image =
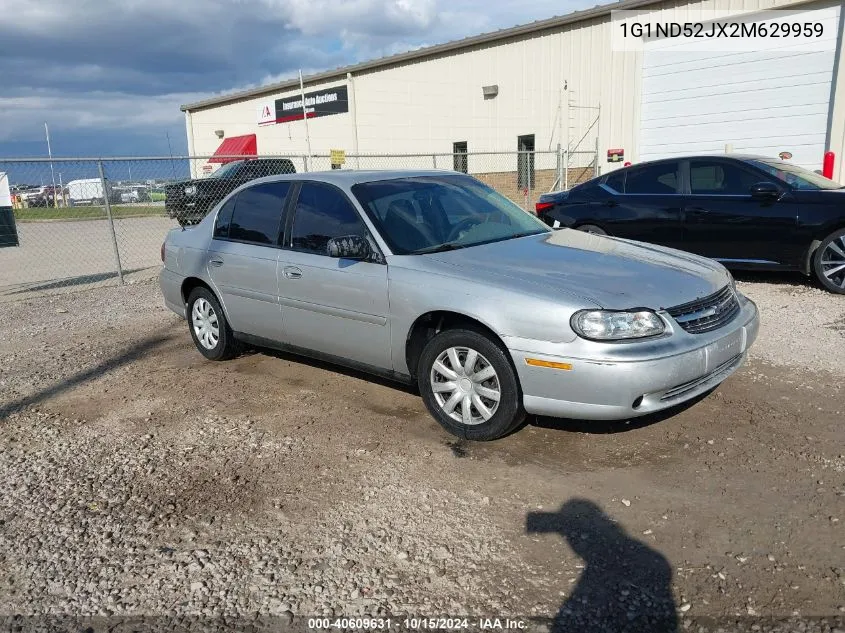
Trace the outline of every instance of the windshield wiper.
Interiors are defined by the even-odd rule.
[[[427,254],[443,252],[461,249],[461,248],[465,248],[465,245],[459,245],[454,242],[448,242],[443,244],[424,248],[413,251],[410,253],[415,255],[422,254]]]

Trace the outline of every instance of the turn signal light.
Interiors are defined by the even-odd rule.
[[[563,370],[572,370],[572,365],[568,363],[564,363],[541,360],[542,359],[526,358],[526,364],[533,366],[548,368],[558,369]]]

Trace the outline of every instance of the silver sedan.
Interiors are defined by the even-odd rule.
[[[527,414],[602,420],[631,418],[671,407],[712,389],[741,365],[759,330],[756,305],[737,291],[727,269],[714,261],[675,250],[566,229],[554,231],[497,192],[470,176],[443,171],[338,171],[280,176],[253,181],[232,192],[195,227],[170,231],[163,245],[160,282],[166,306],[186,318],[197,349],[211,361],[232,358],[248,345],[278,348],[416,384],[431,415],[451,433],[473,440],[497,439],[517,428]]]

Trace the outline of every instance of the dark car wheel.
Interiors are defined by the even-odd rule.
[[[197,348],[206,358],[217,361],[231,359],[240,353],[242,348],[239,342],[235,339],[220,305],[213,293],[208,288],[198,287],[191,292],[188,300],[187,313],[189,328],[192,338]]]
[[[605,230],[598,226],[590,224],[585,224],[577,227],[576,226],[577,230],[598,235],[607,235],[607,232]]]
[[[506,351],[484,334],[470,329],[454,329],[442,332],[430,339],[422,351],[417,370],[418,386],[424,402],[432,416],[450,433],[470,440],[487,441],[505,436],[521,424],[525,417],[518,378]]]
[[[841,229],[831,234],[820,244],[813,257],[813,267],[815,275],[824,287],[829,291],[845,295],[845,229]]]

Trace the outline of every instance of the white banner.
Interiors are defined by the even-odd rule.
[[[12,205],[9,183],[7,174],[4,172],[0,172],[0,207],[11,207]]]

